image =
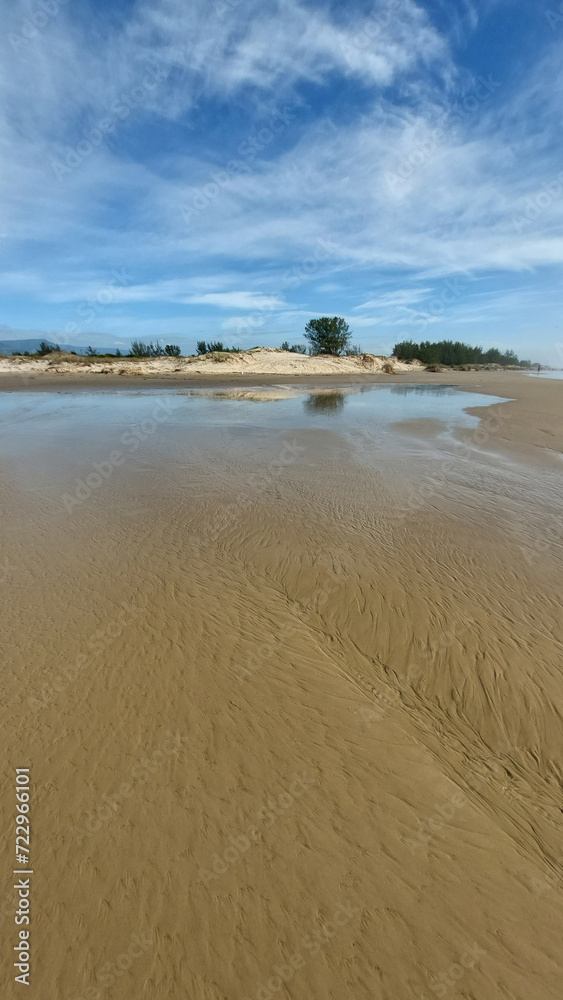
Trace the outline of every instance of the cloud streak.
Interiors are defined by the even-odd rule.
[[[545,282],[563,262],[563,198],[554,193],[561,167],[560,106],[563,42],[540,15],[546,34],[523,70],[497,59],[494,73],[472,70],[470,57],[459,58],[459,44],[466,46],[503,4],[465,4],[456,16],[433,21],[430,5],[412,0],[386,0],[372,8],[359,1],[345,7],[293,0],[235,3],[169,0],[134,3],[110,16],[101,7],[47,0],[46,17],[32,18],[38,8],[17,0],[8,12],[2,41],[5,70],[0,81],[0,234],[0,284],[9,302],[3,321],[28,327],[62,325],[75,302],[95,296],[113,267],[131,274],[104,313],[102,333],[127,320],[133,333],[162,329],[172,316],[177,329],[235,328],[239,310],[268,310],[272,329],[319,312],[336,311],[354,317],[374,338],[393,336],[396,324],[413,322],[428,287],[430,298],[448,276],[467,275],[467,296],[475,283],[495,281],[500,300],[516,274],[528,275],[530,321],[545,293]],[[336,248],[320,268],[293,288],[283,286],[284,275],[311,253],[320,239]],[[483,310],[483,329],[490,332],[488,313]],[[450,314],[463,310],[465,295]]]

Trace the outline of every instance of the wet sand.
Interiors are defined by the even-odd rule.
[[[130,997],[264,1000],[268,997],[407,1000],[430,996],[553,999],[560,996],[563,847],[561,840],[562,647],[559,602],[562,536],[557,475],[563,438],[560,384],[505,373],[446,373],[430,380],[514,400],[479,409],[480,429],[458,431],[459,449],[420,453],[441,429],[430,423],[419,436],[401,427],[394,458],[368,466],[335,430],[298,429],[268,437],[254,455],[229,443],[210,458],[142,458],[66,511],[61,492],[82,472],[79,453],[25,485],[12,459],[4,461],[1,489],[5,543],[3,568],[5,673],[3,802],[11,809],[14,767],[32,767],[33,977],[29,996],[92,1000]],[[12,895],[6,890],[1,908],[5,955],[15,942]],[[53,376],[26,388],[71,389],[70,378]],[[2,996],[18,995],[5,964]],[[207,384],[182,377],[178,389]],[[384,375],[386,385],[416,380]],[[279,384],[254,377],[247,385]]]

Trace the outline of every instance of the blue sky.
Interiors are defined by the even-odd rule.
[[[219,339],[245,347],[301,341],[309,317],[342,314],[363,349],[388,354],[396,340],[451,338],[515,349],[520,356],[562,365],[563,159],[562,152],[563,0],[389,0],[339,3],[284,0],[16,0],[3,13],[0,131],[2,197],[0,211],[0,338],[13,338],[18,330],[54,333],[60,343],[128,346],[133,336],[177,342],[190,354],[199,338]]]

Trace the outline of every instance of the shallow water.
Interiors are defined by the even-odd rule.
[[[404,446],[404,435],[398,436],[393,425],[399,422],[422,420],[440,421],[440,433],[447,436],[457,427],[478,427],[479,419],[465,412],[466,407],[484,406],[503,401],[495,396],[461,392],[450,386],[394,386],[344,387],[340,390],[319,390],[279,399],[251,399],[216,391],[184,393],[148,390],[112,392],[103,391],[68,393],[12,393],[0,395],[0,456],[11,457],[28,454],[43,458],[74,454],[81,457],[101,443],[134,453],[142,442],[144,455],[155,448],[161,457],[169,446],[174,453],[179,447],[187,453],[200,444],[219,445],[231,438],[250,440],[264,434],[292,429],[324,429],[354,441],[361,435],[363,447],[369,441],[377,451],[385,444],[392,450]]]
[[[494,454],[494,439],[488,445],[489,455],[471,445],[480,420],[464,411],[466,407],[487,406],[503,400],[491,395],[461,392],[448,385],[378,385],[302,390],[287,386],[238,390],[163,390],[50,392],[0,394],[0,459],[6,481],[53,504],[63,513],[65,495],[87,494],[91,487],[101,500],[100,491],[120,503],[124,501],[124,483],[127,479],[130,504],[137,495],[160,494],[165,480],[174,481],[180,491],[201,491],[201,477],[208,468],[220,473],[233,496],[269,468],[296,464],[310,469],[324,467],[331,477],[359,465],[390,482],[399,476],[409,484],[439,474],[445,457],[456,455],[456,468],[474,481],[482,461],[506,467],[506,460]],[[464,433],[469,445],[461,456],[457,435]]]

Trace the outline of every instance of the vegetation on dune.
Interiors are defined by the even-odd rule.
[[[416,343],[412,341],[404,341],[396,344],[393,349],[393,355],[400,360],[408,361],[416,359],[427,365],[441,365],[452,366],[470,364],[484,364],[517,365],[524,367],[530,367],[530,361],[520,361],[513,351],[502,352],[496,348],[491,348],[485,351],[480,347],[476,347],[460,342],[445,340],[438,342],[427,342]]]
[[[238,347],[225,347],[221,341],[207,343],[203,340],[197,342],[197,355],[204,355],[210,353],[236,353],[241,351],[242,349]]]
[[[305,327],[305,336],[310,345],[310,352],[314,355],[329,355],[338,356],[343,354],[349,346],[351,338],[351,332],[348,325],[344,319],[336,316],[331,318],[326,316],[310,320]]]
[[[530,360],[520,360],[513,350],[502,351],[497,348],[485,349],[458,341],[446,340],[436,342],[404,340],[394,345],[393,354],[398,360],[407,361],[417,360],[429,368],[437,366],[454,367],[481,365],[517,366],[523,368],[532,368]],[[326,355],[353,357],[365,354],[361,346],[351,344],[352,334],[346,321],[341,317],[329,317],[325,316],[309,320],[305,328],[305,336],[309,344],[282,342],[280,350],[292,353],[311,356]],[[127,357],[135,358],[181,357],[180,345],[167,343],[163,348],[160,342],[133,340]],[[243,348],[224,345],[222,341],[211,341],[199,340],[197,344],[197,354],[201,356],[211,354],[227,355],[241,352]],[[13,350],[11,355],[27,357],[44,357],[61,351],[60,345],[42,341],[35,352]],[[91,363],[92,359],[118,359],[123,356],[119,348],[113,353],[99,354],[96,348],[88,346],[84,353]],[[224,356],[214,360],[228,360]]]
[[[40,356],[44,356],[48,354],[60,351],[60,348],[58,344],[52,345],[42,340],[36,352],[36,354]]]
[[[280,350],[292,353],[307,354],[307,349],[306,345],[300,344],[295,344],[290,346],[288,341],[284,341],[282,344]]]
[[[131,344],[131,348],[129,353],[129,357],[152,358],[167,356],[179,357],[181,352],[178,345],[171,344],[167,345],[163,348],[159,342],[146,342],[134,340]]]

